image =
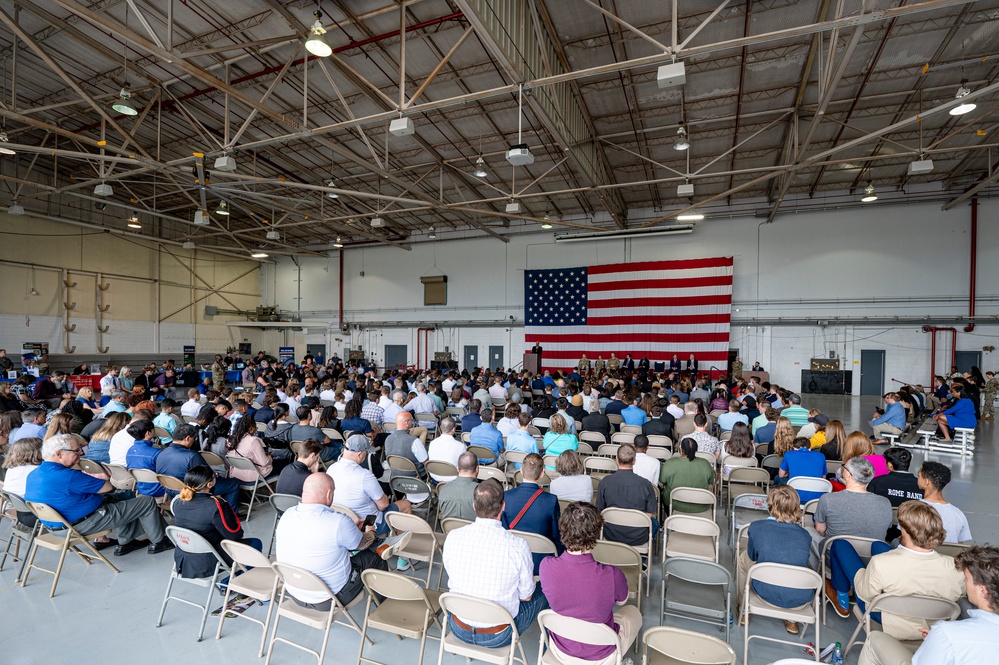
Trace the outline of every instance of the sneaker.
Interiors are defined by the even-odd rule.
[[[792,635],[799,635],[799,625],[797,622],[787,621],[785,619],[784,623],[786,632]]]
[[[845,608],[841,603],[840,598],[840,592],[833,588],[829,580],[825,580],[825,589],[827,597],[837,615],[838,615],[842,618],[847,618],[849,615],[849,602],[847,597],[847,603]]]
[[[402,572],[406,571],[412,568],[412,564],[406,559],[399,557],[397,560],[397,571]]]

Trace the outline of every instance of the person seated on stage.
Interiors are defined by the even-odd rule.
[[[948,408],[933,416],[933,418],[937,423],[940,434],[940,439],[944,441],[952,441],[954,430],[958,428],[968,428],[974,430],[977,426],[977,418],[975,412],[975,406],[971,399],[964,396],[964,387],[956,383],[951,386],[950,393],[954,403]]]
[[[849,589],[853,586],[859,610],[864,613],[866,603],[883,594],[900,596],[921,595],[955,601],[965,595],[965,584],[962,574],[955,569],[953,558],[933,551],[943,542],[945,532],[940,517],[932,508],[918,501],[908,501],[899,507],[900,546],[894,550],[885,542],[876,542],[871,545],[871,558],[866,567],[852,544],[844,540],[834,541],[830,548],[831,580],[826,580],[826,593],[835,611],[843,618],[849,616]],[[928,627],[925,621],[882,612],[879,617],[871,616],[882,623],[884,632],[900,640],[918,640]]]
[[[938,462],[925,461],[919,470],[917,478],[918,487],[923,491],[922,501],[932,506],[940,514],[946,533],[945,542],[957,543],[971,541],[972,537],[966,516],[960,509],[944,500],[942,492],[951,479],[951,472],[948,467]]]
[[[801,508],[798,495],[793,489],[785,485],[777,485],[768,490],[767,507],[771,518],[752,522],[747,530],[748,544],[737,560],[737,614],[740,618],[740,625],[744,625],[741,612],[744,591],[749,568],[755,563],[776,563],[804,567],[808,567],[811,554],[811,536],[799,523],[801,516]],[[782,587],[762,582],[753,581],[753,591],[770,604],[784,608],[796,608],[812,601],[814,591]],[[785,620],[786,632],[795,635],[799,633],[799,623]]]
[[[565,551],[557,557],[548,557],[541,563],[540,580],[550,606],[558,614],[608,626],[618,633],[620,652],[627,652],[642,629],[642,616],[637,607],[625,604],[629,597],[628,582],[623,572],[615,567],[596,562],[591,553],[599,539],[604,522],[600,513],[591,503],[575,502],[566,507],[559,520]],[[612,645],[595,646],[552,635],[550,645],[559,662],[603,662],[616,651]]]

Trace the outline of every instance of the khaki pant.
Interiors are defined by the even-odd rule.
[[[909,649],[896,639],[880,631],[870,633],[859,658],[859,665],[910,665],[913,655]]]
[[[872,426],[872,433],[878,438],[884,438],[885,434],[899,435],[903,432],[901,429],[887,423],[877,424]]]
[[[613,614],[614,620],[619,626],[618,636],[621,653],[626,653],[631,647],[641,630],[643,621],[641,613],[636,606],[626,605],[621,607]],[[559,661],[565,665],[609,665],[615,662],[615,658],[613,654],[600,661],[586,660],[562,654],[555,644],[551,643],[552,650],[557,656]]]

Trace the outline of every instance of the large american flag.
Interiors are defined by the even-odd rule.
[[[525,272],[525,340],[529,348],[538,342],[543,346],[543,367],[553,369],[574,366],[584,352],[591,361],[602,355],[606,361],[613,351],[622,361],[629,352],[636,363],[645,355],[654,363],[658,361],[668,362],[675,353],[684,365],[690,354],[694,354],[702,371],[712,364],[725,367],[728,359],[733,267],[732,256],[700,259],[626,263],[573,268],[529,270]]]

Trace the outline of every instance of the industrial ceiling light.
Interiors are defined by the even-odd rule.
[[[281,236],[280,232],[276,229],[272,229],[266,233],[266,239],[271,240],[280,240]]]
[[[211,224],[211,220],[204,210],[197,210],[195,213],[193,223],[194,225],[203,226],[207,226]]]
[[[344,246],[341,240],[341,236],[337,236],[335,242],[333,243],[333,247],[338,249],[342,249]]]
[[[518,131],[517,144],[511,145],[506,155],[506,159],[512,166],[526,166],[534,163],[535,159],[530,149],[527,144],[523,142],[522,131],[523,109],[523,83],[518,87]]]
[[[15,201],[9,207],[7,211],[9,215],[23,215],[25,211],[24,212],[24,208]]]
[[[305,43],[306,49],[312,54],[319,57],[329,57],[332,53],[332,49],[327,42],[324,35],[326,31],[321,22],[321,13],[318,9],[314,14],[316,20],[309,31],[309,35]]]
[[[250,253],[251,258],[259,259],[268,258],[268,254],[259,250],[257,250]]]
[[[339,195],[335,192],[327,192],[326,196],[331,199],[338,199]],[[336,187],[335,180],[331,180],[327,182],[327,187],[332,188]]]
[[[436,239],[436,234],[435,229],[432,225],[430,228],[429,226],[428,238],[431,239]]]
[[[481,156],[475,161],[476,169],[473,173],[474,176],[480,178],[485,178],[488,174],[484,168],[485,164],[484,160]]]
[[[543,218],[543,222],[540,227],[545,230],[553,229],[553,225],[551,224],[549,215],[546,213]]]
[[[862,202],[867,203],[876,201],[878,199],[871,181],[868,181],[866,188],[865,186],[864,195],[861,199]]]
[[[130,116],[136,116],[138,112],[131,101],[131,95],[127,80],[124,85],[120,90],[118,98],[112,103],[111,108],[115,111],[123,115]]]
[[[223,172],[231,172],[235,171],[237,167],[235,159],[230,154],[223,154],[222,156],[218,157],[214,163],[214,169]]]
[[[229,210],[225,201],[222,201],[216,211],[216,214],[224,216],[229,216],[230,214]]]
[[[133,211],[131,215],[127,218],[127,227],[134,229],[141,229],[142,227],[137,213]]]
[[[978,106],[973,102],[964,102],[950,109],[949,114],[954,116],[966,114],[974,110]],[[967,87],[968,80],[964,78],[961,82],[961,86],[954,97],[957,99],[961,99],[971,94],[971,90]]]
[[[677,215],[676,218],[679,221],[700,221],[704,219],[704,215],[699,213],[689,213],[685,214]]]
[[[0,131],[0,154],[13,155],[17,152],[11,148],[7,144],[9,143],[9,139],[5,131]]]
[[[113,195],[113,188],[105,182],[103,181],[95,187],[94,191],[94,195],[108,197]]]
[[[677,139],[674,145],[674,149],[678,151],[685,151],[689,149],[690,145],[687,139],[687,131],[682,120],[678,123],[677,135]]]
[[[183,243],[182,248],[186,250],[191,250],[195,249],[196,246],[194,242],[190,240],[188,240]]]

